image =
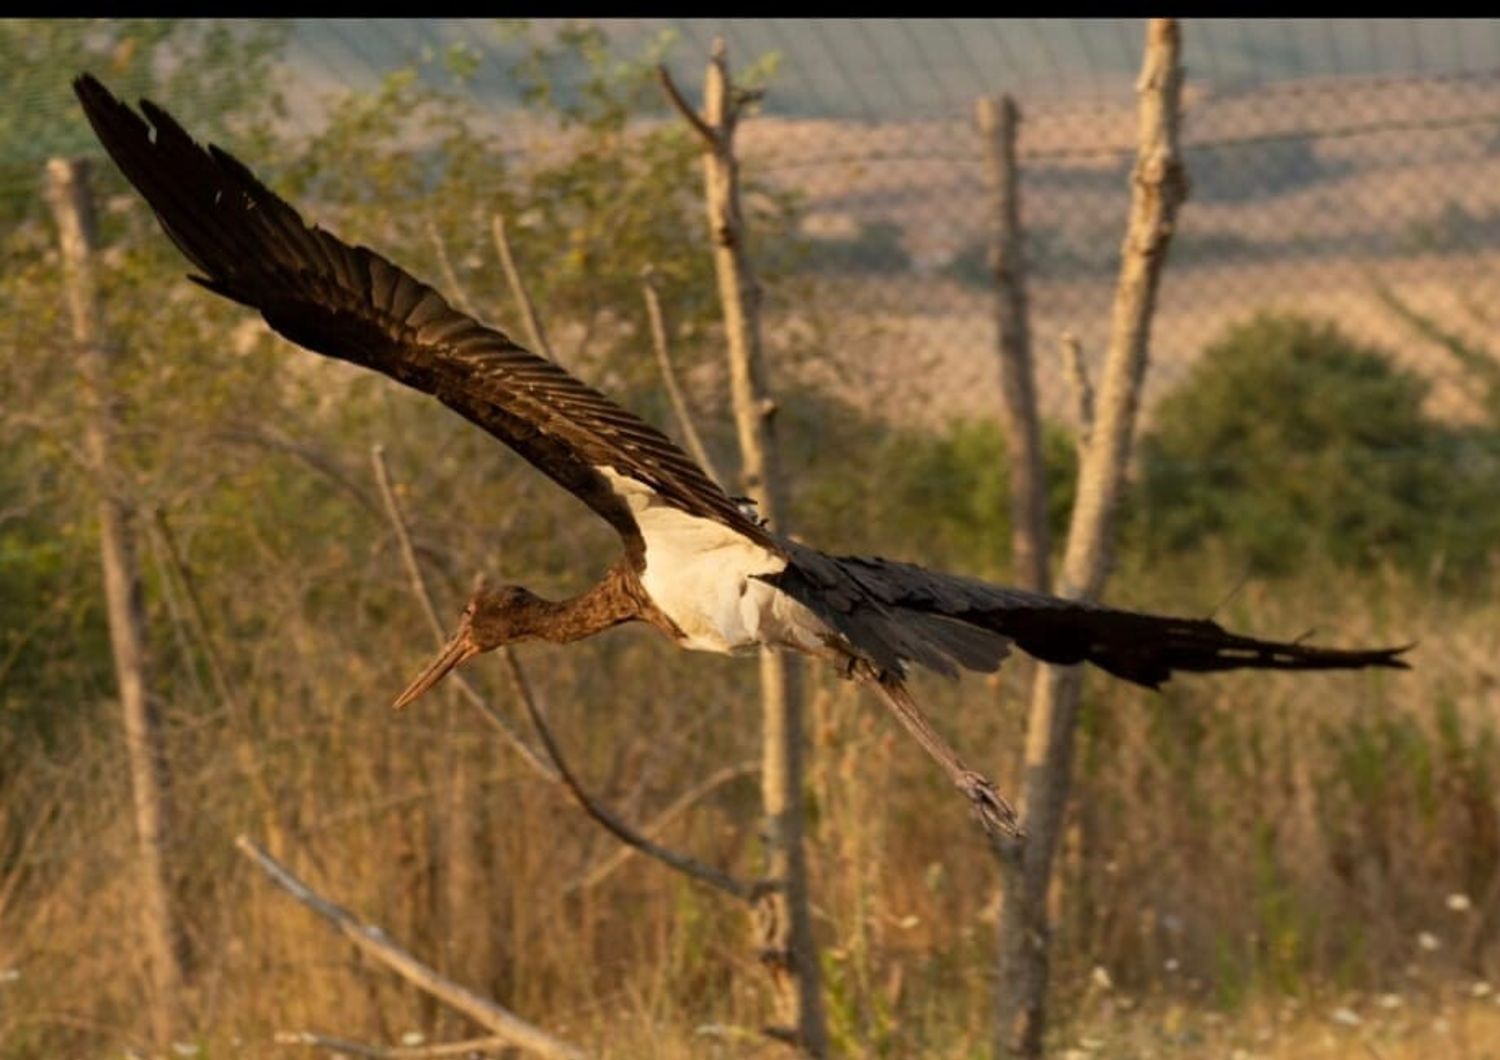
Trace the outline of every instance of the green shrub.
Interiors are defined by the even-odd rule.
[[[1285,572],[1319,555],[1345,567],[1390,563],[1418,570],[1472,571],[1487,561],[1500,517],[1500,501],[1494,489],[1494,436],[1438,423],[1423,413],[1424,381],[1394,367],[1385,351],[1353,341],[1330,323],[1265,313],[1232,327],[1206,350],[1184,384],[1161,402],[1142,448],[1142,487],[1137,497],[1136,526],[1147,548],[1182,550],[1217,539],[1259,573]]]
[[[806,392],[789,395],[783,403],[781,438],[785,466],[796,469],[794,503],[797,529],[818,546],[834,552],[875,553],[981,577],[1007,578],[1010,553],[1009,464],[1002,429],[991,420],[955,420],[939,430],[891,427],[835,400]],[[1077,463],[1071,438],[1063,429],[1048,424],[1042,437],[1048,489],[1048,513],[1053,542],[1060,541],[1072,502]],[[858,454],[858,465],[852,470],[846,454]],[[869,487],[870,474],[878,475],[878,487]]]

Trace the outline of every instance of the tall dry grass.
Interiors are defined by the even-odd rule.
[[[193,951],[194,1009],[202,1042],[218,1055],[264,1054],[275,1030],[312,1029],[373,1041],[462,1034],[465,1028],[391,975],[365,963],[234,854],[229,840],[241,830],[261,839],[317,886],[439,967],[544,1025],[615,1055],[745,1055],[756,1050],[723,1028],[755,1028],[766,1000],[743,911],[638,857],[591,886],[576,886],[615,846],[554,785],[536,775],[464,704],[441,695],[400,716],[385,707],[429,645],[398,575],[388,534],[370,514],[309,550],[306,564],[276,563],[275,520],[249,537],[261,556],[254,579],[205,584],[219,649],[235,674],[236,704],[219,703],[191,679],[197,653],[164,612],[155,616],[180,815],[172,856]],[[1495,957],[1497,827],[1492,708],[1497,652],[1496,606],[1448,598],[1408,579],[1330,574],[1244,588],[1220,613],[1233,627],[1292,635],[1315,623],[1340,643],[1419,641],[1412,674],[1242,675],[1180,680],[1158,695],[1091,678],[1078,784],[1056,897],[1062,1024],[1087,1015],[1099,968],[1126,995],[1229,1008],[1329,989],[1396,990],[1408,963],[1457,976],[1484,976]],[[834,1040],[850,1055],[978,1055],[987,1040],[997,882],[972,825],[938,775],[852,686],[821,674],[813,688],[810,853]],[[0,782],[3,908],[0,1056],[89,1054],[144,1038],[126,776],[111,706],[103,698],[56,707],[74,715],[51,745],[12,762]],[[576,770],[622,815],[645,822],[711,771],[755,758],[753,662],[682,654],[648,632],[626,629],[571,648],[528,647],[523,656]],[[1007,680],[920,683],[941,722],[1008,786],[1020,741],[1017,689]],[[754,777],[723,785],[669,825],[661,838],[745,874],[756,866]],[[528,502],[537,486],[509,474],[497,491],[430,510],[420,481],[409,488],[420,542],[451,535],[448,583],[476,563],[519,575],[525,557],[498,561],[478,510]],[[1142,606],[1201,613],[1231,580],[1227,566],[1208,560],[1125,571],[1114,597]],[[560,590],[563,566],[596,558],[607,545],[546,499],[516,521],[551,523],[553,548],[536,556],[543,589]],[[184,517],[189,552],[210,563],[213,516]],[[478,663],[473,676],[520,725],[495,667]]]

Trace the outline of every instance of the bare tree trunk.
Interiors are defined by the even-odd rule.
[[[1013,578],[1023,588],[1044,593],[1049,587],[1049,544],[1045,474],[1031,352],[1016,152],[1019,115],[1014,99],[1006,95],[1000,99],[980,98],[976,105],[976,120],[984,139],[994,219],[990,258],[995,281],[995,304],[1004,430],[1008,449]]]
[[[1138,155],[1132,178],[1132,200],[1095,422],[1082,462],[1060,583],[1061,594],[1089,600],[1097,596],[1108,573],[1114,518],[1129,457],[1139,396],[1147,362],[1149,332],[1160,275],[1178,210],[1188,191],[1177,142],[1182,78],[1179,27],[1174,20],[1160,19],[1149,22],[1143,71],[1136,87],[1140,95]],[[1006,868],[1006,901],[1000,918],[997,1053],[1041,1057],[1048,972],[1049,929],[1046,896],[1070,783],[1081,674],[1080,667],[1047,667],[1037,673],[1029,717],[1022,794],[1023,825],[1029,837],[1019,860]]]
[[[93,265],[97,244],[97,226],[86,161],[55,158],[47,163],[47,197],[57,224],[67,302],[89,404],[85,433],[86,449],[99,490],[100,547],[110,635],[125,732],[141,870],[141,926],[154,986],[151,1010],[156,1040],[165,1046],[183,1025],[183,988],[187,978],[185,945],[174,911],[166,859],[169,830],[169,779],[160,720],[148,697],[146,674],[146,628],[139,573],[132,536],[133,514],[111,452],[118,419],[109,378],[112,356],[105,337]]]
[[[817,954],[812,931],[803,840],[803,755],[801,667],[782,654],[763,650],[760,659],[763,717],[762,792],[765,821],[766,876],[777,884],[759,903],[762,954],[777,984],[779,1035],[791,1038],[809,1056],[824,1057],[828,1049]],[[723,38],[715,41],[705,80],[704,114],[700,117],[683,99],[663,67],[660,74],[670,98],[702,138],[708,222],[726,329],[732,399],[742,462],[743,488],[772,525],[786,533],[782,487],[773,428],[774,406],[766,391],[759,316],[761,291],[746,254],[733,135],[746,95],[731,81]]]

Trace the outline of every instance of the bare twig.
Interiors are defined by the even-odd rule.
[[[404,513],[391,483],[382,444],[372,446],[371,459],[377,484],[398,543],[411,588],[419,603],[437,644],[441,646],[446,641],[446,633],[419,565]],[[546,779],[555,781],[560,779],[555,770],[545,762],[504,717],[496,711],[461,673],[452,673],[448,679],[474,707],[478,709],[531,768]],[[501,650],[509,659],[511,650],[507,647]]]
[[[681,795],[649,822],[640,828],[640,833],[647,837],[654,836],[703,798],[736,779],[758,773],[760,766],[757,761],[721,768]],[[599,862],[581,879],[574,882],[565,889],[565,894],[571,894],[597,886],[637,852],[637,848],[627,844]]]
[[[693,106],[684,97],[665,65],[659,65],[657,69],[658,78],[668,99],[674,107],[711,149],[718,146],[719,133],[708,124]]]
[[[622,842],[688,876],[743,901],[752,901],[764,891],[764,886],[746,882],[656,843],[635,831],[598,802],[583,788],[566,762],[522,671],[516,666],[513,675],[524,691],[521,697],[534,725],[566,787],[587,814]]]
[[[178,545],[170,523],[164,511],[159,506],[150,512],[150,525],[154,529],[160,553],[173,577],[163,581],[167,585],[174,579],[180,585],[187,604],[188,625],[207,663],[211,679],[219,701],[234,717],[238,731],[233,734],[234,753],[240,769],[257,800],[273,849],[281,849],[287,830],[280,807],[266,779],[265,771],[259,764],[253,743],[254,720],[250,706],[236,691],[231,683],[216,642],[210,632],[206,611],[197,587],[197,581]]]
[[[238,425],[210,433],[207,438],[260,447],[288,454],[301,461],[350,494],[359,505],[377,517],[381,514],[381,508],[365,489],[348,474],[333,457],[313,447],[286,437],[266,427]]]
[[[446,289],[459,309],[472,317],[475,312],[455,269],[448,251],[446,241],[430,217],[425,224],[426,230],[433,247]]]
[[[671,406],[690,453],[714,481],[722,485],[723,481],[709,456],[690,413],[669,353],[668,338],[659,296],[655,283],[655,270],[649,266],[642,273],[642,285],[652,337],[653,347]]]
[[[1076,335],[1070,331],[1064,331],[1060,337],[1064,376],[1073,399],[1078,435],[1077,445],[1080,455],[1086,450],[1092,435],[1094,415],[1094,394],[1080,342]]]
[[[492,217],[492,231],[497,250],[511,293],[522,315],[528,338],[534,352],[556,362],[556,357],[534,303],[518,269],[503,215],[497,212]]]
[[[317,893],[282,864],[246,836],[240,834],[235,841],[236,848],[260,867],[273,882],[330,923],[362,952],[383,964],[420,989],[470,1018],[510,1044],[546,1057],[562,1060],[582,1060],[587,1054],[577,1047],[523,1020],[494,1001],[446,978],[392,941],[379,926],[359,922],[349,911]]]

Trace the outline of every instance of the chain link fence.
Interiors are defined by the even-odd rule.
[[[821,375],[871,389],[885,415],[923,423],[995,415],[996,391],[983,148],[971,117],[977,96],[1009,91],[1021,107],[1020,162],[1032,326],[1043,411],[1066,420],[1068,406],[1057,343],[1063,330],[1079,336],[1087,361],[1102,353],[1127,202],[1135,123],[1132,80],[1140,59],[1141,25],[1130,20],[655,20],[602,21],[612,49],[622,56],[647,55],[655,45],[694,97],[711,39],[725,35],[736,67],[774,56],[763,110],[739,134],[748,172],[800,197],[809,252],[798,273],[827,295],[819,342],[829,362]],[[1412,327],[1408,309],[1483,347],[1500,276],[1500,31],[1494,23],[1453,20],[1188,21],[1184,28],[1188,77],[1185,146],[1192,191],[1171,255],[1156,322],[1148,402],[1179,381],[1197,353],[1229,323],[1268,308],[1324,317],[1433,380],[1432,411],[1461,419],[1477,412],[1464,368]],[[515,30],[490,21],[295,20],[281,52],[287,129],[312,128],[339,94],[458,50],[473,60],[466,87],[482,120],[508,123],[518,101],[514,68],[526,48]],[[93,146],[48,142],[42,134],[21,142],[36,158],[4,158],[5,191],[29,196],[47,153]],[[772,326],[797,326],[807,286],[790,285],[771,299]],[[45,81],[30,77],[17,90],[40,98]],[[474,193],[485,194],[487,176],[475,174]]]
[[[970,115],[978,95],[1010,92],[1021,106],[1020,162],[1032,324],[1043,411],[1064,420],[1069,406],[1057,341],[1064,330],[1079,336],[1088,361],[1102,353],[1127,202],[1135,123],[1132,81],[1139,62],[1141,26],[1130,20],[676,20],[609,20],[602,24],[621,54],[639,54],[653,39],[673,41],[664,52],[681,85],[696,86],[711,40],[722,33],[738,66],[771,54],[777,58],[762,114],[740,132],[747,169],[773,186],[800,195],[811,252],[804,265],[848,327],[824,320],[825,377],[872,387],[873,402],[893,417],[923,423],[995,415],[994,334],[986,244],[989,223],[982,145]],[[1149,400],[1177,383],[1198,352],[1230,323],[1267,308],[1327,318],[1432,380],[1431,410],[1460,420],[1477,412],[1464,369],[1402,316],[1403,306],[1482,346],[1500,278],[1500,37],[1494,24],[1456,20],[1190,20],[1184,25],[1189,98],[1184,143],[1193,190],[1171,256],[1156,323]],[[478,62],[471,89],[478,98],[514,93],[505,76],[515,53],[493,25],[461,22],[375,24],[328,21],[298,23],[287,51],[290,64],[324,88],[372,83],[382,72],[450,48],[468,49]],[[772,300],[773,319],[794,327],[802,307]]]
[[[1328,318],[1353,336],[1389,349],[1400,363],[1432,379],[1433,411],[1462,418],[1476,413],[1462,367],[1412,329],[1391,300],[1482,345],[1500,283],[1500,77],[1313,80],[1218,93],[1199,84],[1190,92],[1184,145],[1192,192],[1173,246],[1155,325],[1151,395],[1178,382],[1196,354],[1229,324],[1267,308]],[[898,371],[916,361],[938,369],[923,373],[925,419],[993,414],[994,325],[986,247],[990,222],[981,143],[961,101],[947,117],[863,124],[768,117],[745,132],[746,156],[769,178],[806,196],[805,231],[850,317],[879,320],[879,352],[860,349],[864,364]],[[1133,101],[1126,95],[1114,103],[1053,101],[1024,108],[1019,145],[1031,315],[1043,408],[1058,417],[1068,408],[1057,341],[1064,330],[1078,335],[1087,355],[1099,356],[1105,341],[1133,157]]]

